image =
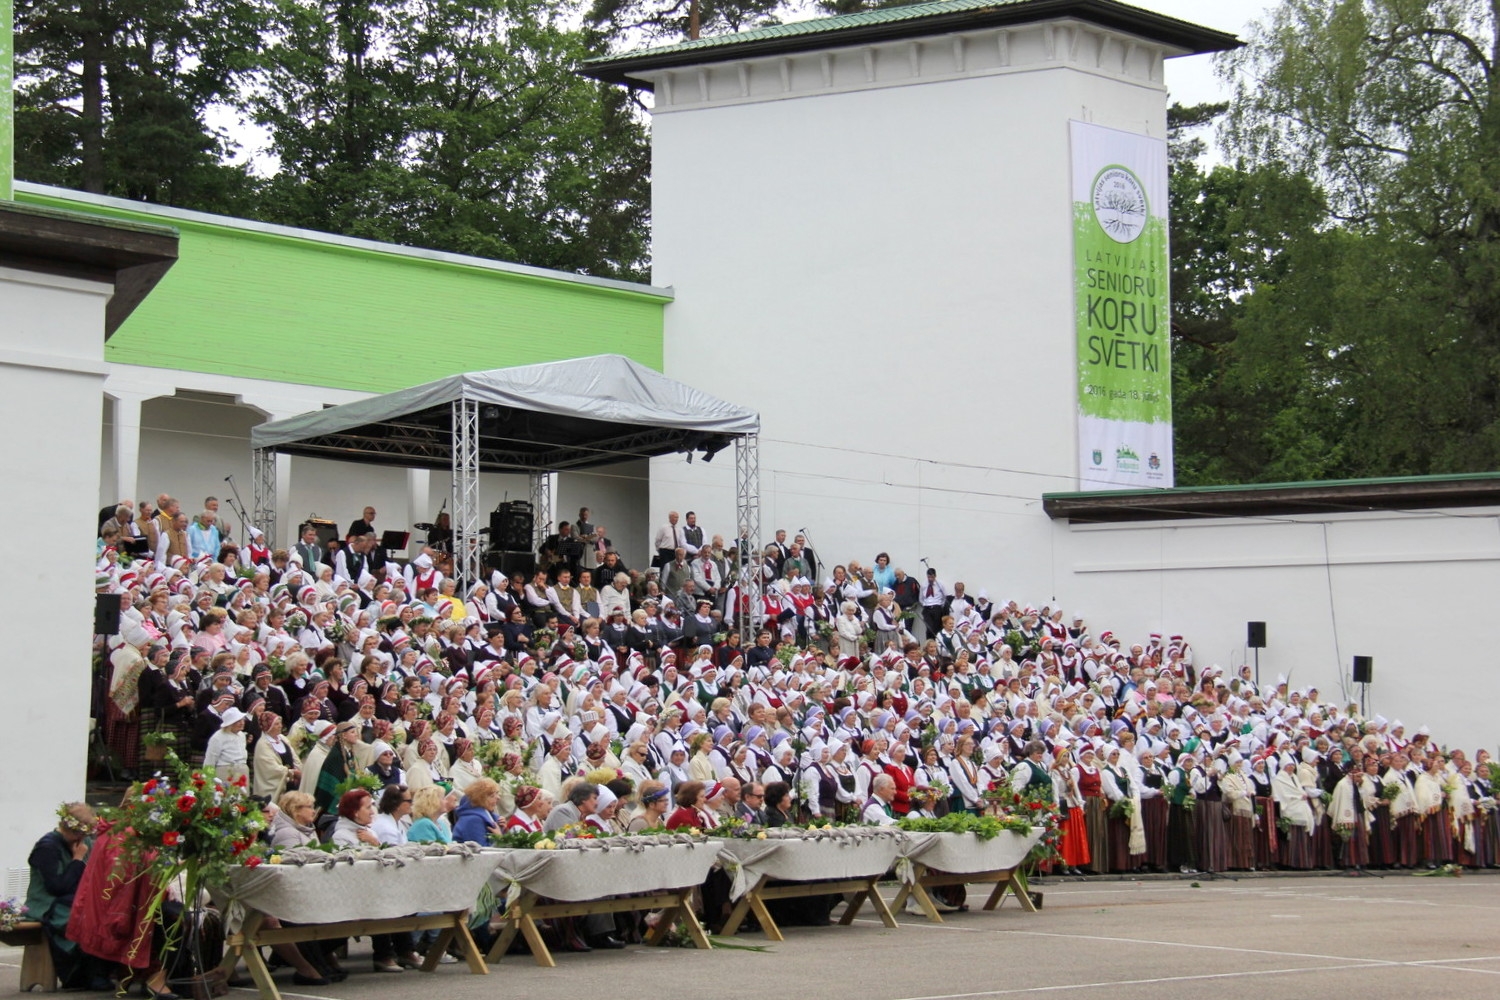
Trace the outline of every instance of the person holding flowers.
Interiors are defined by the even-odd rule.
[[[109,989],[106,965],[85,953],[66,933],[76,894],[82,881],[97,821],[94,810],[85,803],[65,803],[58,811],[58,826],[38,840],[28,858],[30,877],[25,909],[40,923],[48,944],[59,980],[65,988]]]

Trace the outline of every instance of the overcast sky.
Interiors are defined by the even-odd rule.
[[[1248,24],[1254,20],[1262,19],[1266,12],[1277,5],[1277,0],[1125,0],[1136,6],[1245,37]],[[1187,105],[1225,99],[1229,93],[1215,75],[1211,55],[1199,55],[1167,60],[1166,78],[1171,100]]]

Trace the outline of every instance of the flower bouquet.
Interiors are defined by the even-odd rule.
[[[174,944],[185,926],[197,927],[190,916],[203,889],[223,883],[236,865],[255,867],[264,860],[256,848],[260,832],[268,826],[257,802],[250,797],[244,776],[226,780],[206,770],[192,769],[169,751],[162,770],[149,779],[132,785],[120,807],[101,811],[103,819],[126,832],[119,863],[151,881],[152,893],[146,919],[156,919],[173,883],[182,878],[184,907],[183,916],[166,927],[168,946]]]
[[[27,919],[27,911],[25,905],[16,899],[0,899],[0,933],[13,931],[18,923]]]

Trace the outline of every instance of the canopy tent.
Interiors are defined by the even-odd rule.
[[[706,460],[730,444],[735,445],[739,546],[754,553],[759,543],[758,413],[714,397],[617,354],[596,356],[457,375],[371,398],[264,424],[251,430],[255,467],[255,519],[269,539],[275,540],[275,454],[453,471],[452,520],[456,569],[470,583],[480,575],[478,476],[482,472],[528,472],[531,476],[536,523],[548,523],[551,473],[602,465],[630,458],[701,452]],[[759,574],[748,574],[759,592]]]

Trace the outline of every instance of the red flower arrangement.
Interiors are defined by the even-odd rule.
[[[103,818],[128,832],[119,862],[141,872],[156,887],[148,915],[154,919],[166,895],[167,888],[179,875],[185,878],[185,899],[196,899],[201,888],[225,881],[230,868],[256,857],[253,849],[267,824],[257,804],[249,798],[243,780],[227,781],[208,771],[191,769],[169,751],[162,770],[147,781],[133,785],[121,807],[103,811]],[[169,937],[177,930],[169,927]]]

